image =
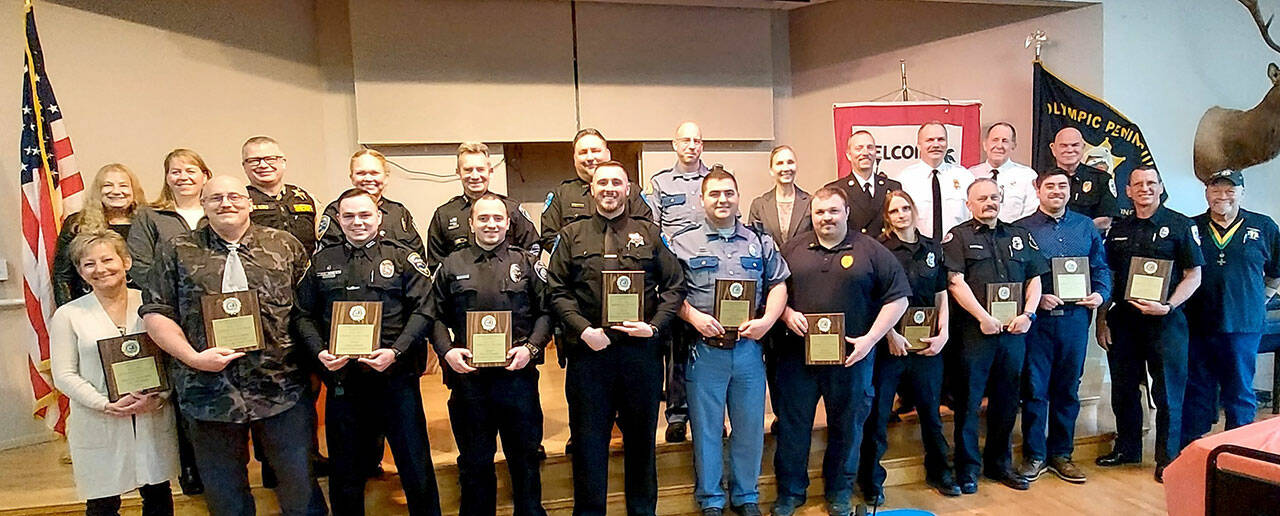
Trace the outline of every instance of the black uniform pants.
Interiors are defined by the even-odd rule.
[[[327,397],[325,420],[331,468],[329,489],[332,508],[335,515],[364,514],[364,493],[367,476],[368,454],[376,437],[383,433],[390,446],[411,515],[440,515],[441,510],[418,379],[416,375],[361,375],[332,386]]]
[[[1139,387],[1150,374],[1151,379],[1150,392],[1156,404],[1156,445],[1155,456],[1157,464],[1166,465],[1178,456],[1181,448],[1182,408],[1188,372],[1188,326],[1184,315],[1179,309],[1160,318],[1113,311],[1108,313],[1108,324],[1113,342],[1107,354],[1111,376],[1112,404],[1116,419],[1117,431],[1115,450],[1131,456],[1140,456],[1142,449],[1142,423],[1145,411]]]
[[[688,418],[688,403],[686,387],[686,370],[689,352],[696,340],[696,335],[693,329],[680,321],[674,321],[671,325],[673,331],[667,351],[664,355],[664,367],[665,379],[664,383],[665,419],[668,423],[687,422]]]
[[[957,391],[957,401],[955,409],[955,468],[958,476],[966,478],[976,477],[981,467],[986,472],[998,475],[1012,465],[1011,438],[1018,414],[1022,373],[1026,351],[1025,334],[1019,335],[1004,333],[997,335],[982,335],[972,328],[965,336],[961,348],[961,360],[956,380],[961,388]],[[985,392],[988,399],[986,441],[981,458],[979,454],[978,438],[981,401]]]
[[[943,369],[943,357],[939,355],[929,356],[911,353],[906,356],[894,356],[888,352],[887,345],[882,343],[877,345],[874,379],[875,396],[870,415],[866,422],[858,480],[864,487],[864,493],[881,490],[887,477],[887,472],[880,462],[888,447],[887,427],[892,416],[895,393],[910,393],[902,398],[905,405],[909,401],[918,413],[921,436],[925,451],[925,468],[928,480],[940,480],[949,475],[950,467],[947,457],[949,450],[939,413],[939,408]]]
[[[656,512],[657,493],[655,436],[663,376],[661,356],[654,338],[643,343],[631,342],[621,343],[616,340],[602,351],[592,351],[584,346],[570,357],[566,373],[566,396],[568,403],[571,435],[575,447],[572,455],[575,515],[602,515],[606,514],[609,455],[609,443],[615,420],[623,435],[626,503],[628,515],[652,515]]]
[[[460,516],[490,516],[496,513],[496,477],[494,460],[496,441],[500,435],[511,481],[514,515],[519,516],[539,516],[547,514],[541,504],[540,462],[537,453],[543,434],[543,420],[538,391],[538,370],[531,365],[522,370],[483,369],[474,373],[454,376],[448,406],[452,430],[459,450],[458,471],[461,494]]]

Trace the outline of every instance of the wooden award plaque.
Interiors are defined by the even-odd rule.
[[[207,347],[222,347],[240,351],[252,351],[262,349],[264,343],[260,309],[257,293],[253,291],[244,291],[231,293],[205,295],[201,297],[202,313],[206,334]]]
[[[1140,257],[1131,257],[1126,285],[1125,300],[1145,300],[1163,303],[1167,302],[1174,262],[1168,260]]]
[[[466,316],[467,348],[473,356],[466,362],[472,367],[478,368],[495,367],[505,367],[511,364],[507,354],[512,347],[511,318],[511,311],[468,311]]]
[[[367,357],[375,350],[380,348],[382,305],[381,301],[335,301],[332,306],[329,346],[329,351],[332,355],[340,357],[344,356],[354,358]]]
[[[929,345],[920,339],[930,338],[936,335],[937,307],[908,307],[899,323],[898,332],[907,340],[907,351],[917,352],[928,349]]]
[[[714,316],[725,329],[724,340],[734,341],[738,340],[738,327],[747,321],[753,319],[757,309],[756,302],[756,280],[737,280],[717,279],[715,286],[715,297]]]
[[[817,314],[805,314],[808,325],[808,331],[805,337],[805,365],[842,365],[848,353],[848,347],[844,338],[844,313],[819,313]]]
[[[169,381],[164,365],[162,350],[154,343],[146,333],[137,333],[114,338],[102,339],[97,342],[99,354],[104,369],[109,401],[114,403],[127,394],[145,394],[170,390]]]
[[[1007,327],[1017,315],[1021,314],[1022,298],[1022,283],[1017,282],[989,283],[986,288],[986,295],[987,299],[986,308],[990,315],[1000,321],[1001,327]]]
[[[603,325],[607,326],[615,323],[630,322],[642,322],[644,315],[644,271],[603,271],[602,304],[603,310],[602,319]]]
[[[1090,295],[1090,276],[1089,259],[1085,257],[1053,257],[1051,261],[1051,265],[1054,294],[1063,301],[1068,303],[1082,300]]]

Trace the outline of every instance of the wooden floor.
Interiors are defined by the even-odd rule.
[[[956,498],[945,498],[924,486],[918,427],[909,423],[894,424],[890,430],[890,450],[886,457],[888,508],[910,507],[928,510],[938,515],[1085,514],[1134,516],[1165,513],[1163,488],[1152,480],[1151,431],[1147,436],[1147,461],[1141,466],[1102,471],[1092,465],[1092,458],[1109,450],[1113,423],[1099,358],[1092,355],[1081,389],[1084,402],[1077,427],[1077,460],[1089,476],[1089,482],[1082,486],[1066,483],[1047,473],[1026,492],[1017,492],[983,479],[978,494]],[[76,499],[70,465],[59,460],[65,453],[65,442],[53,442],[0,452],[0,515],[23,514],[82,514],[84,505]],[[551,365],[544,367],[540,386],[545,420],[544,444],[550,457],[544,466],[544,500],[550,513],[567,514],[571,506],[571,469],[562,451],[568,435],[562,371],[550,356]],[[456,453],[444,403],[449,394],[436,375],[423,377],[422,384],[432,452],[446,512],[457,512]],[[660,424],[659,451],[660,514],[689,514],[698,512],[692,498],[690,445],[661,443],[665,424]],[[405,513],[394,475],[370,484],[367,502],[368,514],[396,514]],[[809,469],[815,481],[809,494],[818,496],[802,509],[801,514],[826,514],[820,502],[820,464],[824,419],[820,410]],[[262,515],[277,512],[272,493],[260,487],[256,462],[250,465],[250,478]],[[772,500],[774,488],[772,472],[773,438],[767,442],[761,486],[762,500]],[[175,499],[179,514],[206,514],[200,498],[177,495]],[[617,459],[611,470],[611,491],[621,491],[621,463]],[[136,494],[126,495],[124,514],[138,514]],[[621,493],[611,496],[610,514],[623,512]],[[505,501],[505,471],[499,475],[500,504]],[[945,435],[952,436],[949,421]]]

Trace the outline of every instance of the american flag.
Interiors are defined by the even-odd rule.
[[[28,363],[34,398],[34,416],[45,420],[47,427],[64,435],[69,403],[67,398],[55,389],[50,374],[50,352],[47,322],[55,307],[51,279],[55,245],[64,216],[79,210],[83,197],[84,183],[74,161],[72,148],[53,91],[46,74],[32,7],[28,1],[25,21],[26,39],[23,86],[21,157],[22,226],[24,239],[23,254],[25,307],[28,317]]]

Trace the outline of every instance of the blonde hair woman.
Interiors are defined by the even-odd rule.
[[[192,231],[203,222],[204,212],[199,197],[201,189],[212,174],[202,158],[192,150],[179,148],[168,153],[164,160],[165,182],[157,200],[137,212],[127,240],[129,250],[134,262],[130,277],[138,285],[144,285],[152,263],[157,242],[172,240],[175,236]]]
[[[78,275],[76,266],[69,254],[68,247],[73,238],[82,232],[112,230],[127,239],[132,220],[141,200],[145,199],[140,182],[132,170],[120,163],[112,163],[99,168],[86,194],[85,207],[79,212],[70,215],[65,219],[56,247],[53,276],[55,303],[60,306],[89,292],[89,287]]]
[[[92,291],[57,309],[50,322],[51,368],[56,387],[70,398],[72,406],[67,426],[67,435],[78,496],[87,499],[86,515],[112,515],[118,513],[121,494],[138,488],[143,500],[143,514],[154,515],[174,513],[169,481],[179,474],[174,411],[162,393],[140,395],[128,394],[113,403],[108,400],[104,369],[98,353],[98,340],[144,332],[138,312],[141,302],[141,291],[127,288],[126,277],[131,261],[123,239],[115,232],[100,229],[82,232],[71,241],[68,251],[79,273]]]

